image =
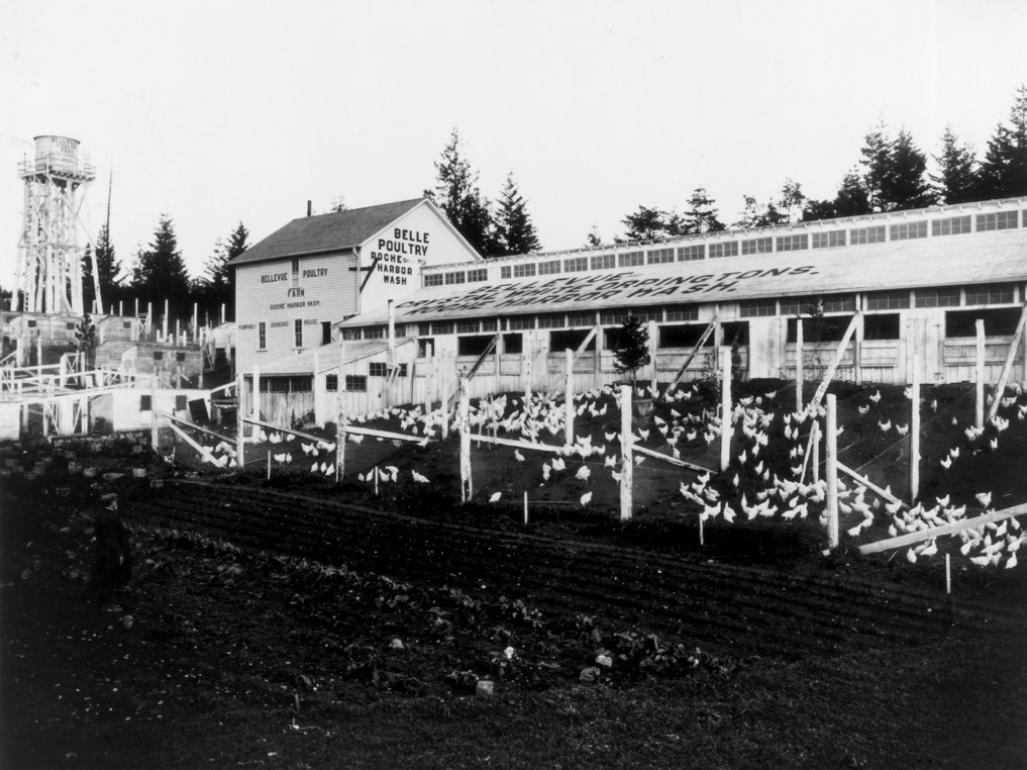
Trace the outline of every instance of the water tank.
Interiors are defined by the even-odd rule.
[[[37,168],[41,165],[56,171],[76,172],[80,170],[79,148],[80,144],[78,140],[68,137],[51,135],[34,136],[35,148],[35,158]]]

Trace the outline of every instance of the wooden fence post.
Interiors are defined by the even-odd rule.
[[[335,480],[337,484],[343,480],[345,464],[346,418],[345,411],[343,407],[344,400],[343,396],[345,380],[345,351],[344,341],[340,338],[339,347],[339,365],[336,394],[336,448],[335,471]]]
[[[157,393],[155,377],[151,377],[150,388],[151,427],[151,446],[154,452],[158,451],[159,445],[158,416],[157,418]]]
[[[245,468],[244,448],[245,444],[244,437],[244,426],[243,417],[244,401],[243,397],[244,393],[244,376],[241,374],[237,374],[236,381],[237,404],[236,417],[236,428],[237,432],[236,439],[236,456],[237,467],[241,470]]]
[[[497,318],[496,322],[497,334],[496,343],[494,353],[494,365],[495,371],[493,393],[498,396],[502,390],[501,369],[501,362],[504,351],[504,341],[502,333],[502,319]]]
[[[574,426],[575,413],[574,400],[573,375],[574,354],[572,350],[568,348],[565,352],[566,380],[565,383],[565,445],[570,446],[574,444],[575,437]]]
[[[975,427],[979,430],[983,428],[984,422],[985,387],[985,337],[984,320],[979,318],[975,321],[976,333],[976,355],[975,378]]]
[[[733,430],[731,405],[732,401],[731,386],[731,356],[729,354],[722,357],[721,365],[722,369],[721,396],[721,441],[720,468],[721,472],[726,471],[730,463],[731,439]]]
[[[620,385],[621,430],[620,437],[622,456],[622,463],[620,485],[620,520],[625,521],[631,519],[633,506],[633,471],[634,465],[632,447],[634,438],[633,433],[632,408],[633,385]]]
[[[836,395],[828,394],[826,398],[826,425],[825,430],[826,480],[827,488],[826,492],[828,540],[830,549],[838,548],[839,542],[838,503],[838,482],[836,462],[837,458],[837,416]]]
[[[914,504],[919,494],[920,472],[920,358],[919,353],[914,352],[911,391],[910,448],[910,504]]]
[[[469,398],[466,379],[461,377],[459,383],[459,419],[460,443],[461,502],[469,502],[473,495],[473,486],[471,476],[470,447]]]
[[[819,482],[820,478],[820,473],[821,433],[818,421],[814,420],[812,424],[813,439],[811,453],[811,466],[812,478],[814,483]]]
[[[803,320],[800,315],[796,320],[796,413],[802,413],[804,406],[803,401],[804,379],[804,335]]]

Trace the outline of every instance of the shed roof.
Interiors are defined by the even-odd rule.
[[[281,258],[320,253],[343,251],[355,248],[393,221],[423,202],[425,198],[407,200],[295,219],[229,261],[232,266]]]
[[[491,317],[543,312],[577,312],[609,308],[681,303],[718,303],[767,298],[1027,280],[1027,230],[1017,229],[978,234],[971,238],[953,236],[880,243],[843,248],[808,250],[648,266],[630,269],[561,274],[539,278],[523,278],[483,284],[448,285],[422,289],[395,304],[397,322],[474,317]],[[384,323],[388,318],[386,309],[375,309],[336,324],[345,328]]]
[[[337,372],[339,365],[339,343],[331,343],[315,348],[310,348],[267,362],[259,363],[261,376],[309,375],[313,371],[315,355],[317,353],[319,373],[330,372]],[[344,349],[347,364],[388,352],[388,342],[382,339],[346,342]],[[414,338],[405,338],[397,342],[397,349],[403,345],[414,343]]]

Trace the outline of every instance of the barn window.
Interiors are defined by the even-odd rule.
[[[644,252],[640,251],[629,252],[618,255],[618,267],[627,267],[640,266],[644,264]]]
[[[825,248],[844,247],[846,244],[846,230],[835,230],[831,231],[816,232],[812,233],[812,248]]]
[[[872,292],[865,295],[865,309],[869,311],[910,308],[910,292],[906,290],[900,290],[898,291]]]
[[[331,322],[327,321],[321,323],[321,344],[324,345],[330,344],[332,340],[331,327]]]
[[[497,330],[497,325],[498,321],[494,317],[489,319],[482,319],[480,323],[481,325],[481,330],[484,332],[493,331],[493,332]]]
[[[454,332],[454,322],[450,321],[437,321],[432,323],[432,333],[436,335],[453,334]]]
[[[887,314],[872,314],[864,316],[864,340],[898,340],[900,336],[900,315],[895,313]]]
[[[1005,211],[1000,212],[977,215],[977,232],[985,231],[1017,228],[1017,211]]]
[[[345,380],[346,391],[353,392],[367,392],[367,377],[362,375],[346,375]]]
[[[429,337],[418,338],[418,357],[424,358],[434,355],[434,350],[435,346],[434,339]]]
[[[971,232],[971,215],[932,220],[931,236],[940,236],[969,233]]]
[[[267,346],[266,335],[266,322],[258,322],[258,350],[265,350]]]
[[[303,345],[303,323],[302,319],[294,319],[294,346],[300,349]]]
[[[675,250],[672,248],[666,248],[662,249],[650,250],[647,254],[647,258],[648,264],[655,264],[672,263],[675,259]]]
[[[571,313],[567,315],[567,326],[572,327],[589,327],[594,326],[596,321],[594,313],[589,313]]]
[[[149,395],[140,395],[140,405],[139,407],[140,411],[149,411],[152,409],[151,396]]]
[[[932,288],[918,289],[914,291],[915,306],[919,308],[933,307],[956,306],[960,306],[960,293],[959,288],[949,287],[947,288]]]
[[[453,272],[444,273],[444,281],[445,285],[461,284],[465,282],[466,278],[466,275],[464,271],[457,271]]]
[[[885,225],[854,229],[849,230],[851,245],[860,245],[884,242],[886,239],[886,234]]]
[[[681,324],[679,325],[665,325],[658,327],[658,348],[693,348],[698,342],[706,328],[707,324]],[[713,336],[711,333],[705,343],[706,347],[713,344]]]
[[[176,362],[184,362],[186,359],[186,353],[180,351],[175,354]]]
[[[358,328],[345,328],[341,330],[342,341],[355,341],[361,339],[361,330]]]
[[[325,388],[327,392],[337,392],[338,388],[338,374],[327,374],[325,381]]]
[[[784,236],[779,236],[776,240],[776,251],[787,251],[804,250],[808,248],[808,236],[804,233],[796,234]]]
[[[535,317],[532,315],[523,315],[521,316],[514,316],[510,317],[508,327],[510,330],[533,329],[535,328]]]
[[[162,351],[154,351],[153,354],[153,360],[155,361],[159,361],[163,360],[164,355]]]
[[[434,274],[424,274],[424,287],[440,286],[443,285],[443,274],[439,273]]]
[[[523,335],[519,333],[508,333],[503,335],[503,347],[504,353],[513,354],[521,354],[523,350]]]
[[[580,272],[588,270],[588,257],[579,257],[577,258],[565,259],[563,262],[563,268],[564,272]]]
[[[538,271],[539,275],[557,274],[561,272],[561,265],[559,260],[554,260],[552,261],[539,263]]]
[[[477,319],[464,319],[456,321],[456,331],[459,333],[478,333],[480,330],[480,321]]]
[[[968,337],[976,337],[975,321],[979,318],[984,320],[985,332],[986,336],[1004,336],[1014,334],[1022,310],[1015,308],[980,309],[965,311],[946,311],[946,329],[945,334],[947,338]]]
[[[377,326],[365,327],[363,331],[363,339],[383,339],[386,334],[386,327],[383,325]]]
[[[966,287],[966,305],[972,305],[1011,303],[1014,302],[1015,289],[1013,284],[985,284]]]
[[[418,336],[428,336],[431,332],[429,323],[418,323]]]
[[[482,282],[487,280],[487,269],[482,268],[482,269],[467,270],[467,282]]]
[[[560,313],[555,313],[551,314],[538,315],[538,328],[542,329],[563,328],[566,324],[566,318],[564,314]]]
[[[750,317],[773,316],[777,314],[777,304],[775,300],[753,300],[739,303],[739,313],[741,317]]]
[[[581,330],[567,330],[550,332],[550,351],[563,351],[567,349],[576,350],[584,340],[589,333],[589,330],[579,329]],[[591,351],[595,351],[595,336],[593,336],[585,350]]]
[[[890,240],[902,240],[922,238],[927,237],[927,220],[894,224],[890,226]]]
[[[823,342],[840,342],[851,321],[851,316],[844,315],[828,316],[819,319],[803,318],[804,344]],[[792,343],[796,342],[796,318],[788,318],[787,323],[787,342]]]
[[[726,241],[724,242],[709,244],[709,258],[720,258],[738,255],[738,241]]]
[[[382,377],[387,376],[387,364],[384,362],[369,362],[369,376],[376,377]]]
[[[175,395],[174,408],[177,411],[181,411],[187,409],[187,397],[184,395]]]
[[[613,254],[605,254],[591,257],[590,264],[592,270],[609,269],[616,267],[616,256]]]
[[[471,336],[464,336],[458,337],[457,354],[461,356],[479,356],[486,350],[495,335],[475,335]]]
[[[292,286],[298,286],[300,277],[300,258],[292,258],[291,262],[292,282]]]
[[[730,322],[722,324],[723,344],[730,346],[735,344],[746,347],[749,343],[749,321],[741,321],[739,322]]]
[[[674,306],[669,306],[665,308],[665,316],[667,321],[691,321],[698,320],[698,306],[694,305],[676,305]]]
[[[751,239],[742,241],[742,254],[746,255],[762,253],[769,253],[773,252],[772,239],[771,237]]]
[[[705,244],[699,244],[681,247],[677,251],[677,255],[678,261],[693,261],[705,259]]]
[[[536,275],[536,263],[528,263],[526,264],[518,264],[513,266],[513,277],[531,277]]]
[[[512,277],[512,266],[501,266],[501,279],[508,279]]]

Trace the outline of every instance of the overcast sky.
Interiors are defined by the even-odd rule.
[[[486,195],[497,196],[508,169],[514,171],[546,249],[577,248],[595,224],[605,240],[623,231],[621,218],[640,204],[680,209],[693,188],[704,185],[718,202],[722,220],[734,221],[746,192],[765,200],[793,177],[811,197],[832,197],[845,171],[856,162],[863,136],[879,119],[910,130],[922,148],[936,153],[946,123],[982,153],[996,123],[1007,120],[1017,86],[1027,80],[1027,1],[861,2],[454,2],[70,2],[5,2],[0,29],[0,284],[12,286],[24,193],[15,168],[38,133],[79,138],[99,176],[87,194],[83,238],[93,238],[104,219],[108,173],[113,171],[112,236],[125,265],[150,238],[162,212],[173,217],[187,266],[197,274],[218,239],[243,220],[255,242],[304,212],[308,198],[323,212],[339,194],[353,207],[416,197],[435,180],[433,163],[456,126]]]

